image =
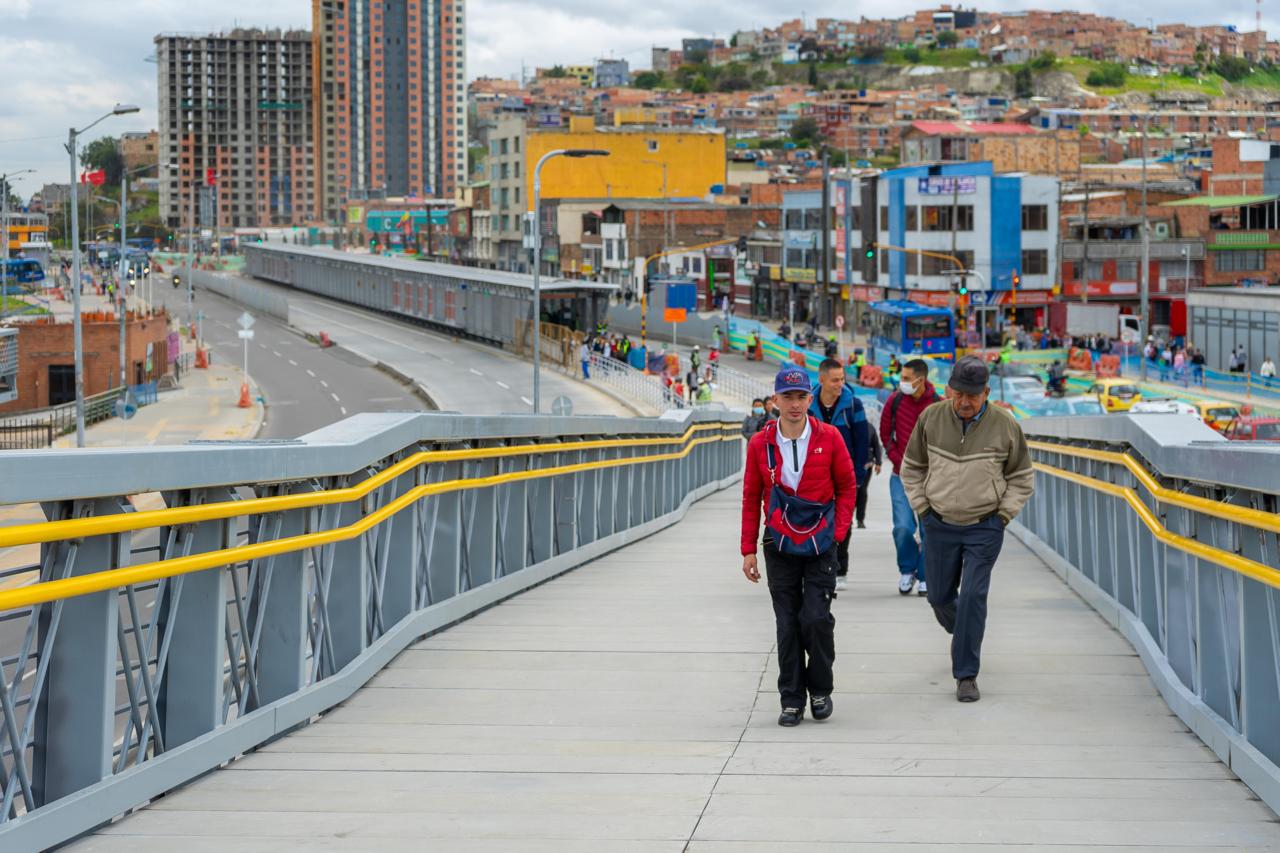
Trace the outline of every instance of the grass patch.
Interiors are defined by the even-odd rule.
[[[9,296],[0,296],[0,314],[7,316],[20,316],[49,314],[48,310],[40,305],[28,302],[19,297]]]
[[[1078,57],[1069,57],[1059,61],[1058,67],[1072,74],[1082,86],[1101,95],[1116,95],[1128,92],[1156,93],[1171,91],[1190,91],[1212,96],[1223,95],[1223,78],[1213,73],[1201,75],[1199,79],[1178,74],[1166,74],[1155,77],[1128,76],[1121,87],[1090,86],[1085,82],[1091,71],[1101,70],[1103,63]],[[1276,80],[1276,87],[1280,89],[1280,80]]]

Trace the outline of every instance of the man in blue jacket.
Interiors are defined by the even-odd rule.
[[[813,391],[813,399],[809,413],[823,422],[835,426],[839,431],[853,461],[858,491],[867,488],[870,472],[870,428],[863,405],[845,382],[845,367],[836,358],[826,358],[819,366],[819,380]],[[838,546],[837,553],[839,565],[836,582],[838,591],[846,588],[849,557],[849,535]]]

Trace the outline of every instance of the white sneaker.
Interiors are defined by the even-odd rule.
[[[920,596],[927,596],[927,586],[925,581],[921,580],[917,587],[917,594]]]
[[[911,574],[901,574],[898,588],[901,595],[909,595],[912,591],[916,581],[915,576]]]
[[[836,580],[835,589],[838,591],[844,591],[847,587],[847,576],[837,576]]]

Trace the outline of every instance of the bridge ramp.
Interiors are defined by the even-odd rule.
[[[829,722],[779,729],[773,620],[766,589],[743,581],[736,556],[738,497],[732,489],[697,504],[684,522],[478,615],[409,649],[353,698],[312,725],[210,774],[71,846],[76,851],[454,851],[615,851],[1024,850],[1042,846],[1062,850],[1280,849],[1280,822],[1170,711],[1129,645],[1023,546],[1008,536],[993,582],[979,704],[959,705],[950,676],[948,641],[922,599],[897,594],[885,477],[875,478],[867,530],[855,532],[853,582],[837,602],[836,714]]]

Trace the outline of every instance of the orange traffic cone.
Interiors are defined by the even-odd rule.
[[[197,348],[195,355],[195,367],[199,369],[204,369],[208,368],[208,360],[206,351],[202,348]]]
[[[247,381],[241,383],[240,394],[238,405],[239,408],[247,408],[251,407],[250,390]]]

